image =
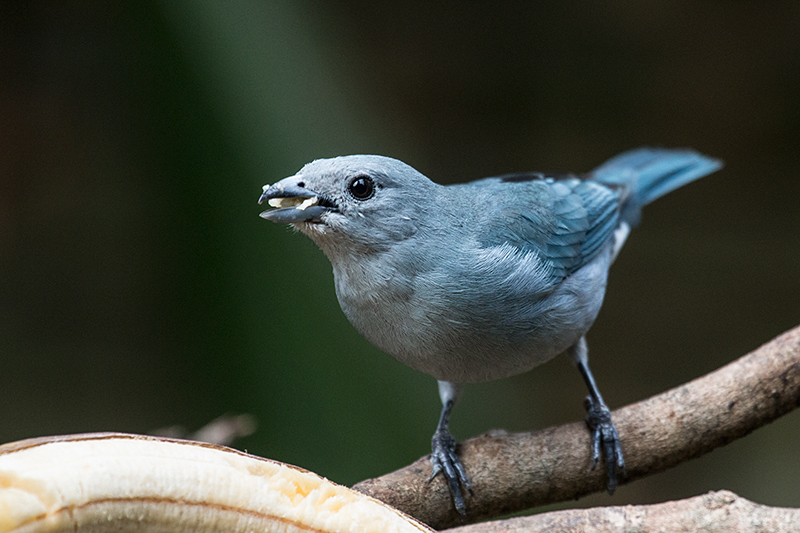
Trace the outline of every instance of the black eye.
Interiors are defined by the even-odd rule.
[[[358,176],[351,180],[348,186],[349,193],[355,198],[359,200],[365,200],[373,196],[375,189],[375,185],[372,179],[366,176]]]

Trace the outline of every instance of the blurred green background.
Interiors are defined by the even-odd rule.
[[[594,372],[612,409],[634,402],[708,373],[800,322],[800,38],[800,5],[796,2],[545,2],[205,1],[1,2],[0,15],[0,442],[51,434],[107,430],[141,432],[175,424],[196,428],[225,412],[252,412],[260,429],[236,445],[267,457],[298,464],[346,485],[401,467],[427,452],[440,407],[434,380],[390,359],[362,339],[347,323],[335,300],[330,264],[306,237],[258,218],[260,186],[280,180],[315,158],[354,153],[377,153],[401,158],[438,182],[453,182],[519,170],[588,170],[621,151],[641,145],[690,146],[726,160],[726,168],[651,205],[613,269],[604,309],[589,337]],[[652,502],[726,488],[764,504],[800,507],[800,413],[795,412],[738,442],[665,473],[577,502],[582,505]],[[559,358],[524,376],[468,387],[451,425],[459,440],[500,426],[516,432],[583,419],[584,383],[566,358]]]

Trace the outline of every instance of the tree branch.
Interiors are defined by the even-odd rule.
[[[659,395],[615,411],[613,416],[621,438],[628,471],[623,483],[659,472],[731,442],[776,419],[800,405],[800,327],[796,327],[750,353],[712,373]],[[583,423],[573,423],[534,432],[510,434],[497,431],[466,440],[461,444],[459,453],[473,484],[474,494],[468,499],[468,520],[475,521],[495,517],[541,505],[572,499],[605,489],[604,467],[589,471],[589,434]],[[463,524],[453,508],[447,488],[440,478],[428,483],[431,469],[427,455],[407,467],[381,477],[360,482],[353,488],[391,505],[438,529]]]
[[[572,533],[616,533],[620,531],[636,531],[641,533],[702,531],[706,533],[722,533],[752,531],[768,531],[772,533],[786,533],[795,532],[800,521],[800,510],[794,509],[770,507],[753,503],[729,491],[717,491],[687,499],[651,505],[621,506],[566,510],[504,520],[471,525],[451,529],[446,533],[530,533],[558,531],[568,531]]]

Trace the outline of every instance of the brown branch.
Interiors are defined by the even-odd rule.
[[[800,521],[800,509],[777,508],[756,504],[729,491],[718,491],[687,499],[651,505],[621,506],[556,511],[537,515],[471,525],[450,529],[447,533],[530,533],[558,531],[568,531],[572,533],[616,533],[620,531],[636,531],[641,533],[670,532],[689,532],[722,533],[756,531],[767,531],[771,533],[785,533],[796,532]]]
[[[236,440],[253,434],[257,427],[257,422],[254,416],[249,414],[223,414],[192,433],[182,426],[172,426],[160,428],[151,431],[150,434],[161,437],[192,440],[225,446],[229,446]]]
[[[649,399],[617,410],[613,414],[621,439],[627,467],[626,482],[659,472],[731,442],[772,421],[800,405],[800,326],[715,372]],[[478,521],[550,503],[572,499],[605,489],[604,467],[589,471],[589,433],[581,422],[529,433],[494,432],[466,440],[461,444],[459,453],[473,484],[474,494],[468,500],[468,520]],[[360,482],[354,488],[389,504],[439,529],[463,524],[453,508],[447,488],[440,477],[428,484],[431,468],[427,455],[409,466],[381,477]]]

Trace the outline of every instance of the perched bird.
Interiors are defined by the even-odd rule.
[[[599,312],[605,292],[608,270],[646,204],[685,184],[719,169],[722,163],[691,150],[641,148],[618,155],[586,175],[533,173],[509,174],[456,185],[440,186],[400,160],[374,155],[356,155],[317,160],[304,166],[297,174],[265,187],[259,201],[273,206],[259,216],[274,222],[291,224],[314,241],[331,261],[339,304],[352,325],[374,345],[404,363],[437,379],[443,408],[432,442],[432,478],[441,472],[448,483],[457,511],[466,514],[462,488],[472,491],[468,476],[456,453],[456,443],[447,425],[462,384],[497,379],[525,372],[565,351],[573,358],[588,387],[587,424],[591,433],[593,469],[602,453],[606,462],[608,492],[613,492],[625,468],[619,436],[589,368],[585,336]]]

